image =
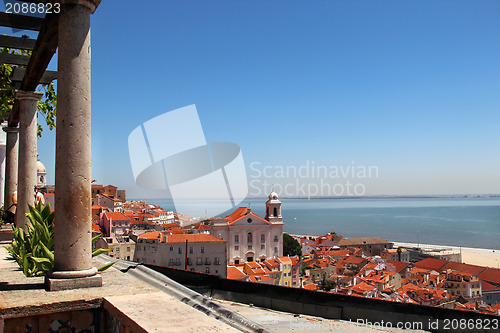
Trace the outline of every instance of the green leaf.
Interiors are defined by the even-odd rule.
[[[103,236],[101,235],[103,234],[99,234],[93,237],[92,238],[92,243],[93,243],[98,239]]]
[[[92,257],[94,257],[107,252],[111,251],[111,249],[105,248],[107,249],[101,248],[97,249],[92,252]]]
[[[98,271],[101,272],[106,270],[116,263],[119,260],[112,262],[111,262],[102,266],[98,268]]]
[[[54,262],[54,252],[49,250],[43,243],[40,243],[41,247],[44,253],[48,259],[53,265]]]

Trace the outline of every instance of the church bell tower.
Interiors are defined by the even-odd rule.
[[[269,195],[269,199],[266,203],[266,214],[265,219],[270,222],[273,223],[282,223],[281,206],[281,202],[278,197],[277,193],[275,192],[273,187],[272,191]]]

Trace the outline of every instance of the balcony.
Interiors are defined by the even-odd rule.
[[[4,248],[9,243],[0,241],[0,292],[1,296],[0,325],[2,332],[18,332],[22,326],[24,331],[37,332],[48,332],[41,327],[50,327],[56,331],[65,331],[63,323],[68,331],[111,332],[118,327],[123,332],[146,332],[163,331],[165,322],[169,322],[169,329],[173,332],[185,332],[195,327],[200,331],[234,332],[234,328],[225,323],[227,319],[218,320],[214,318],[225,315],[209,309],[208,316],[197,310],[196,307],[204,307],[201,302],[211,302],[202,295],[199,301],[193,300],[192,291],[176,284],[167,278],[162,281],[158,280],[155,285],[153,271],[141,265],[122,262],[109,269],[101,274],[106,283],[100,288],[88,288],[68,290],[63,292],[48,292],[44,290],[43,277],[26,278],[10,258]],[[101,266],[105,260],[109,262],[109,256],[94,257],[94,266]],[[181,298],[188,299],[186,307]],[[176,293],[182,297],[172,297]],[[244,327],[245,323],[241,322],[239,326]],[[233,316],[239,316],[231,311]],[[252,329],[247,327],[247,331]]]

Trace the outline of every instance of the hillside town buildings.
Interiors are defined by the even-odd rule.
[[[96,242],[96,246],[112,249],[108,254],[112,257],[146,264],[190,271],[235,280],[365,297],[391,301],[496,314],[500,311],[500,270],[456,262],[445,256],[446,260],[434,258],[426,258],[412,263],[411,248],[394,248],[394,244],[376,237],[348,239],[334,233],[317,237],[311,236],[294,236],[302,250],[302,256],[287,256],[283,254],[283,221],[280,201],[276,193],[271,193],[266,203],[266,217],[260,217],[248,207],[241,207],[224,218],[211,218],[207,224],[199,222],[190,226],[182,226],[180,216],[185,221],[192,221],[189,217],[138,201],[128,201],[116,206],[117,197],[107,197],[115,192],[111,186],[106,193],[104,187],[96,188],[95,198],[100,200],[92,207],[94,235],[101,233],[105,236]],[[122,211],[115,211],[116,207],[122,207]]]

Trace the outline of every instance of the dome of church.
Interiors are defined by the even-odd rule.
[[[41,160],[37,160],[37,187],[42,187],[46,186],[46,169],[42,162],[39,161]]]
[[[42,162],[38,160],[37,163],[37,173],[46,173],[46,169]]]

